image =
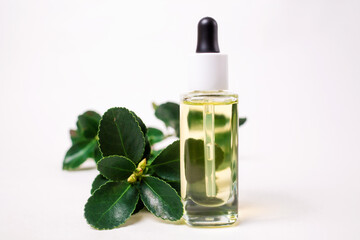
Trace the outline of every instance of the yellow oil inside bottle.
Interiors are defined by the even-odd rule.
[[[219,94],[206,93],[208,94],[185,96],[180,106],[181,115],[180,113],[181,179],[181,193],[184,204],[185,212],[184,217],[187,222],[192,225],[202,225],[206,226],[227,225],[236,221],[238,208],[237,195],[237,163],[238,137],[237,133],[238,125],[237,102],[237,95]]]

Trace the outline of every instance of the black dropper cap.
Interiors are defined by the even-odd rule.
[[[204,17],[199,21],[198,26],[198,36],[196,53],[218,53],[220,52],[218,42],[218,30],[217,23],[213,18],[209,17]]]

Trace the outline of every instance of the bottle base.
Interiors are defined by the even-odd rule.
[[[206,216],[192,215],[184,215],[184,219],[187,224],[192,226],[201,227],[209,227],[226,226],[234,224],[237,220],[238,215],[236,214],[229,214],[225,215]]]

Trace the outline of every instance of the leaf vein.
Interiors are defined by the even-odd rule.
[[[107,167],[110,169],[120,170],[121,171],[128,172],[132,173],[134,171],[130,170],[116,167]]]
[[[177,162],[180,160],[176,159],[178,160],[174,160],[162,163],[156,164],[156,162],[153,166],[152,164],[151,167],[154,167],[168,164],[173,162]],[[156,161],[156,160],[157,159],[153,160]]]
[[[103,213],[97,221],[96,224],[104,217],[106,213],[110,211],[119,200],[120,202],[120,200],[123,196],[128,190],[131,186],[132,185],[129,185],[117,200]]]
[[[121,145],[124,151],[126,157],[128,157],[128,155],[124,145],[124,141],[123,140],[121,131],[116,121],[114,120],[115,125],[117,129],[118,133],[120,137]],[[113,117],[115,119],[116,119],[114,114],[112,111]]]

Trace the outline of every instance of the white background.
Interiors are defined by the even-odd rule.
[[[148,239],[360,239],[360,45],[360,2],[356,0],[306,0],[198,1],[192,0],[172,1],[144,0],[140,1],[60,0],[0,0],[0,239],[126,239],[142,237]],[[111,231],[95,231],[87,224],[83,216],[83,207],[89,195],[91,182],[97,174],[96,170],[68,172],[61,170],[63,157],[70,144],[68,129],[75,127],[76,116],[89,108],[103,113],[109,107],[124,106],[134,111],[149,125],[165,128],[154,116],[150,102],[178,101],[180,94],[186,91],[186,55],[195,51],[197,21],[204,16],[211,16],[218,20],[221,52],[229,53],[230,88],[240,96],[239,112],[249,120],[240,130],[240,220],[235,226],[227,228],[207,229],[191,228],[180,222],[176,224],[163,222],[144,212],[131,218],[125,226]]]

